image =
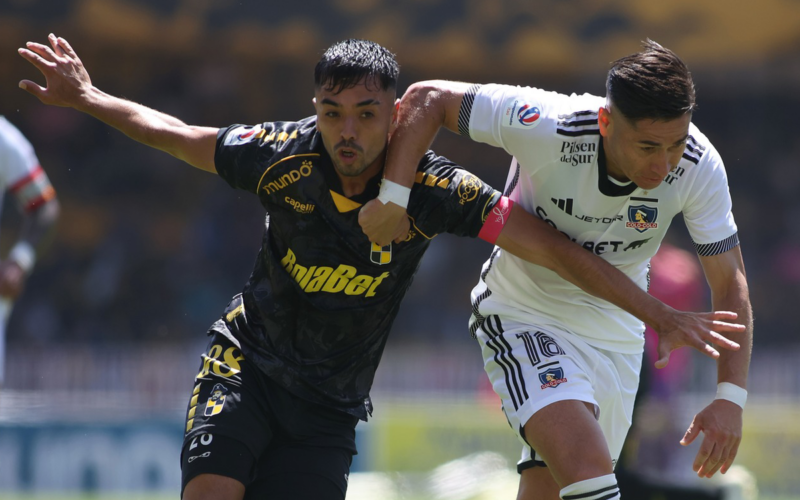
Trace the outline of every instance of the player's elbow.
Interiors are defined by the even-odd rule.
[[[444,86],[442,81],[436,80],[430,80],[428,81],[416,82],[409,87],[401,99],[400,104],[401,110],[409,111],[418,110],[423,110],[429,115],[444,116],[444,103],[442,99]]]

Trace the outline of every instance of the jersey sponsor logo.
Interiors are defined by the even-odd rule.
[[[593,164],[597,150],[597,142],[562,141],[562,146],[560,151],[561,155],[559,161],[573,166],[577,166],[583,164]]]
[[[541,107],[538,103],[532,102],[523,102],[516,98],[511,97],[505,107],[503,126],[513,128],[524,128],[528,129],[533,128],[541,122]]]
[[[376,243],[371,243],[370,259],[373,263],[381,265],[387,264],[391,262],[392,252],[392,247],[391,243],[385,246],[380,246]]]
[[[538,374],[539,379],[542,384],[540,388],[543,390],[549,388],[555,388],[561,384],[569,381],[564,375],[563,368],[559,367],[553,367],[555,368],[550,368],[545,371]]]
[[[525,104],[518,110],[517,117],[520,123],[525,126],[529,126],[534,125],[541,115],[540,110],[538,107],[527,104]]]
[[[313,212],[316,206],[312,204],[304,204],[292,198],[287,196],[284,201],[291,206],[298,212],[302,214],[309,214]]]
[[[586,241],[581,244],[584,248],[599,256],[607,252],[612,252],[625,251],[622,247],[626,241],[616,240],[608,240],[606,241]],[[536,215],[554,228],[558,230],[557,224],[547,216],[546,212],[541,206],[537,206],[535,210]],[[613,222],[613,220],[621,220],[622,216],[617,216],[613,218],[604,218],[610,220],[606,221],[601,218],[585,216],[573,216],[588,222]],[[559,231],[573,242],[577,242],[577,239],[563,231]]]
[[[466,174],[457,188],[458,195],[460,198],[459,204],[463,205],[476,199],[482,186],[482,183],[479,178],[471,174]]]
[[[572,210],[573,208],[573,199],[571,198],[565,199],[561,199],[551,198],[551,200],[559,209],[563,211],[569,215],[573,214]]]
[[[568,215],[573,215],[575,218],[584,222],[599,224],[610,224],[614,222],[623,220],[623,216],[618,214],[610,217],[600,217],[594,216],[573,214],[574,202],[572,198],[563,199],[551,198],[551,202]]]
[[[264,136],[265,132],[260,124],[253,126],[240,126],[233,129],[226,136],[224,143],[225,146],[230,146],[246,144],[254,141]]]
[[[650,241],[653,238],[646,238],[646,239],[634,241],[627,245],[623,250],[624,251],[632,250],[636,250],[640,248]]]
[[[626,228],[633,228],[642,233],[649,229],[654,229],[658,227],[658,223],[656,221],[658,213],[658,209],[655,207],[651,207],[644,205],[628,206],[628,216],[629,220],[626,224]]]
[[[268,194],[272,194],[303,178],[311,175],[313,165],[310,160],[304,160],[299,168],[290,171],[282,175],[278,178],[266,184],[262,189]]]
[[[326,266],[304,266],[298,263],[296,254],[289,248],[286,255],[281,261],[282,266],[306,293],[316,293],[320,292],[333,293],[344,293],[351,296],[357,296],[372,297],[376,295],[376,288],[391,274],[387,271],[377,276],[372,276],[365,274],[358,275],[355,267],[342,264],[335,268]]]
[[[585,222],[593,223],[608,224],[617,221],[621,221],[623,218],[623,216],[618,214],[612,217],[597,217],[585,215],[575,215],[574,217]]]
[[[211,416],[218,415],[223,409],[226,399],[226,394],[230,391],[223,384],[217,383],[212,389],[211,395],[206,404],[206,407],[204,413],[205,416]]]

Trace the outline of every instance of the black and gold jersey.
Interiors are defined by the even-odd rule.
[[[241,306],[234,304],[212,328],[236,339],[246,357],[271,378],[300,397],[343,410],[365,420],[372,409],[368,394],[392,323],[430,241],[439,232],[476,238],[486,217],[500,198],[500,193],[446,159],[429,152],[421,160],[407,210],[413,225],[406,241],[384,247],[373,245],[362,232],[357,220],[360,206],[378,195],[381,174],[370,180],[364,193],[351,199],[344,196],[338,176],[317,130],[315,116],[296,122],[271,122],[252,126],[234,125],[219,131],[215,159],[217,173],[233,187],[256,194],[267,212],[263,242],[252,274],[242,293]]]

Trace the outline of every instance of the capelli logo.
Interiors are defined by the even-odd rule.
[[[291,205],[296,211],[302,214],[309,214],[313,212],[316,206],[312,204],[304,204],[292,198],[287,196],[284,200],[287,204]]]

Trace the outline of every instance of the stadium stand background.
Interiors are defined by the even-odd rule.
[[[0,9],[0,110],[31,139],[61,199],[64,212],[52,250],[40,262],[11,318],[6,389],[0,395],[0,422],[34,417],[13,412],[13,401],[42,418],[48,413],[154,415],[180,419],[207,328],[247,279],[260,242],[263,212],[255,197],[233,191],[222,181],[136,143],[93,119],[73,111],[47,107],[16,87],[21,78],[43,80],[37,71],[16,54],[16,48],[53,32],[71,41],[99,88],[175,115],[191,124],[211,125],[297,119],[312,113],[312,69],[321,52],[335,40],[353,37],[373,39],[396,52],[402,68],[400,91],[416,80],[434,78],[532,85],[560,91],[602,93],[608,62],[637,50],[647,36],[677,51],[695,74],[699,106],[694,119],[720,151],[728,170],[756,317],[756,347],[751,376],[751,394],[775,401],[800,397],[799,343],[795,316],[800,289],[800,142],[796,140],[800,79],[800,3],[783,0],[704,2],[677,0],[670,2],[513,0],[313,0],[280,3],[248,0],[5,0]],[[483,392],[480,357],[466,329],[469,291],[490,248],[483,242],[440,236],[429,252],[404,305],[376,383],[376,399],[434,391],[471,398]],[[500,187],[504,181],[509,158],[502,152],[442,132],[434,148]],[[713,387],[713,367],[701,361],[695,365],[689,392],[704,394]],[[5,211],[0,250],[6,250],[16,221]],[[775,489],[800,491],[799,478],[776,478]],[[691,249],[686,233],[673,230],[673,244]],[[102,394],[106,403],[86,400],[85,394]],[[778,428],[800,440],[800,430]]]

